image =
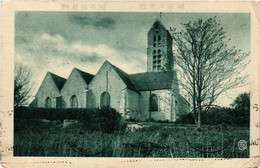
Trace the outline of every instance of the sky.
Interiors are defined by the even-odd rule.
[[[106,60],[128,73],[146,72],[147,34],[156,19],[159,18],[159,13],[140,13],[90,12],[39,12],[17,11],[15,17],[15,62],[20,63],[30,68],[32,72],[32,79],[34,83],[34,91],[32,95],[36,93],[47,72],[49,71],[67,79],[74,67],[90,73],[95,74]],[[220,21],[221,25],[226,32],[228,38],[231,38],[230,45],[238,48],[246,52],[250,51],[250,14],[235,13],[231,14],[217,13],[162,13],[161,20],[167,29],[171,27],[179,30],[183,29],[181,23],[186,23],[189,21],[194,21],[200,18],[204,20],[216,16]],[[226,106],[230,104],[238,94],[248,90],[247,86],[241,89],[228,92],[217,100],[221,105]]]

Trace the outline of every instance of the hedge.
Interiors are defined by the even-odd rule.
[[[66,119],[73,120],[77,120],[82,123],[84,127],[88,130],[93,131],[100,131],[108,133],[121,130],[125,128],[125,126],[123,122],[122,123],[122,118],[121,116],[115,109],[108,107],[104,109],[98,109],[94,108],[92,109],[80,108],[74,109],[70,108],[66,109],[46,108],[34,108],[22,107],[18,107],[14,109],[14,118],[17,119],[43,119],[52,120],[50,121],[58,120],[62,121]]]

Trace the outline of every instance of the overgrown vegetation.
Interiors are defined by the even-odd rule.
[[[123,132],[106,133],[99,131],[86,131],[83,124],[79,123],[63,128],[61,122],[52,122],[46,123],[35,120],[29,120],[19,119],[15,121],[14,148],[14,156],[56,156],[79,157],[184,157],[223,158],[238,158],[249,157],[249,149],[242,151],[238,149],[237,145],[239,140],[243,139],[249,143],[249,130],[245,127],[229,127],[225,128],[219,127],[206,127],[204,126],[202,131],[198,132],[196,127],[181,126],[167,127],[163,127],[159,125],[152,126],[133,131],[127,130]]]
[[[144,122],[141,126],[134,129],[128,129],[128,128],[118,112],[114,109],[110,108],[100,109],[55,109],[37,108],[15,108],[14,119],[14,156],[42,156],[99,157],[176,157],[231,158],[249,158],[249,94],[241,94],[234,102],[231,108],[212,108],[202,113],[202,126],[199,131],[196,127],[192,113],[181,117],[176,124],[167,121],[155,122]],[[248,144],[246,150],[238,150],[238,142],[241,140],[246,140]],[[80,121],[63,128],[63,119],[75,120]],[[135,123],[135,120],[129,119],[128,123]],[[47,119],[47,122],[41,119]]]

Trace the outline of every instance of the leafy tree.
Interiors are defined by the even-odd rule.
[[[31,81],[32,74],[29,68],[22,65],[23,64],[16,63],[15,66],[14,83],[14,105],[15,107],[22,106],[26,105],[28,103],[28,99],[29,99],[31,95],[30,94],[32,90],[33,86],[33,84]]]
[[[195,121],[199,129],[201,126],[201,119],[202,105],[211,105],[219,96],[219,95],[228,90],[243,86],[245,85],[248,78],[247,73],[246,75],[241,73],[245,68],[248,63],[247,59],[246,59],[249,53],[245,53],[233,46],[229,46],[230,37],[228,40],[224,28],[220,26],[220,21],[215,17],[205,20],[199,19],[196,21],[183,24],[184,29],[179,32],[175,29],[171,29],[173,40],[173,49],[176,67],[180,80],[177,81],[181,89],[191,98],[193,111],[196,116]]]
[[[250,93],[245,93],[238,95],[234,101],[231,105],[233,108],[234,109],[232,113],[232,119],[235,124],[240,125],[245,125],[249,126],[250,116]]]

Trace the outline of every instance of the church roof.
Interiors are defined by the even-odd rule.
[[[153,24],[148,32],[149,33],[155,26],[157,24],[163,28],[164,29],[168,31],[162,22],[157,18]]]
[[[66,81],[66,79],[59,76],[50,72],[48,72],[52,78],[58,89],[61,90],[61,89]]]
[[[153,24],[148,32],[148,35],[151,31],[152,30],[153,30],[156,24],[158,24],[164,29],[165,29],[168,35],[171,36],[170,32],[169,31],[159,19],[157,18]]]
[[[89,84],[93,78],[95,76],[91,74],[83,71],[76,68],[73,68],[78,71],[81,76],[86,83],[87,84]]]
[[[131,74],[130,77],[138,91],[145,91],[156,90],[167,89],[171,89],[172,87],[172,73],[170,72],[147,72],[143,73]]]
[[[115,66],[109,62],[107,61],[113,68],[116,72],[126,85],[128,89],[130,89],[137,92],[139,91],[137,90],[129,75],[125,72],[119,68]]]

